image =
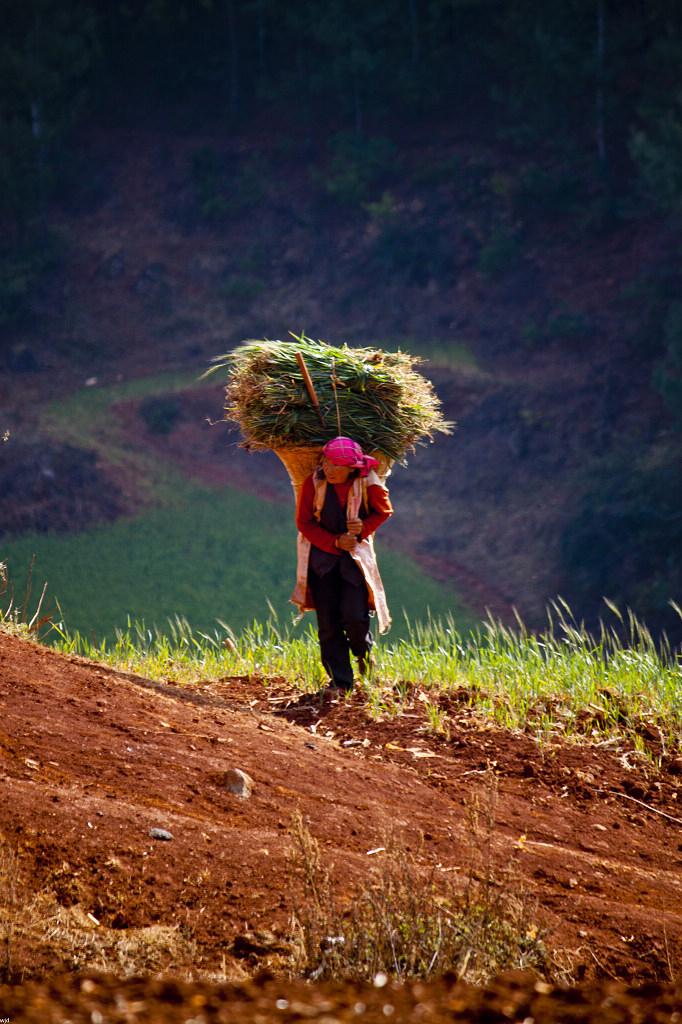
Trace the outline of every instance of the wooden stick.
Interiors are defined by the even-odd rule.
[[[627,794],[617,791],[606,791],[610,794],[616,796],[629,800],[651,812],[659,815],[679,825],[682,825],[682,820],[666,813],[642,801]]]
[[[338,379],[335,372],[335,358],[332,356],[332,373],[331,378],[334,394],[337,419],[338,436],[342,435],[340,415],[338,400],[337,387],[336,387]]]
[[[317,412],[321,424],[324,429],[328,429],[309,373],[302,354],[296,351],[296,358],[313,405]]]

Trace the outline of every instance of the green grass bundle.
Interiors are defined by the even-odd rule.
[[[403,352],[390,353],[374,348],[337,347],[295,335],[293,342],[269,341],[249,341],[216,360],[216,368],[227,367],[231,373],[226,389],[225,419],[237,423],[242,433],[245,447],[279,450],[298,448],[319,448],[339,434],[352,437],[365,451],[382,454],[389,460],[404,461],[406,453],[437,431],[450,433],[453,425],[442,419],[439,401],[430,382],[412,368],[418,360]],[[304,357],[326,425],[325,429],[312,402],[296,357],[297,352]]]

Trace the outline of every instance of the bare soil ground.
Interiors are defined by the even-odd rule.
[[[424,695],[415,692],[403,716],[372,718],[360,692],[349,700],[322,704],[275,680],[238,677],[183,686],[147,680],[0,633],[0,810],[5,848],[18,852],[15,907],[26,906],[36,893],[52,893],[57,905],[99,929],[123,935],[151,926],[176,926],[192,948],[185,981],[158,978],[118,980],[112,975],[63,973],[74,966],[47,941],[29,943],[19,927],[6,948],[7,985],[0,991],[0,1013],[14,1021],[115,1021],[368,1020],[677,1020],[682,1009],[682,988],[672,983],[682,961],[680,760],[662,750],[654,736],[644,737],[662,766],[654,774],[633,750],[573,744],[540,747],[530,736],[501,731],[475,716],[463,689],[441,698],[447,726],[441,734],[431,732]],[[524,887],[536,901],[552,947],[579,987],[552,987],[521,973],[501,977],[482,990],[447,977],[418,984],[370,986],[283,981],[290,925],[290,823],[296,809],[317,841],[340,893],[350,894],[390,832],[425,865],[446,876],[465,878],[471,862],[471,836],[467,810],[474,798],[488,799],[492,777],[497,791],[494,829],[490,835],[493,874],[500,884]],[[226,787],[226,772],[237,767],[254,779],[253,795],[244,801]],[[154,827],[172,833],[172,841],[149,836]]]

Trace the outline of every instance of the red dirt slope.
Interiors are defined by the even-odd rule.
[[[98,927],[124,931],[151,925],[179,925],[197,946],[191,957],[197,975],[242,978],[275,961],[288,927],[287,851],[292,813],[298,808],[342,889],[364,875],[375,849],[391,829],[412,849],[443,871],[467,873],[467,804],[493,771],[499,791],[492,845],[496,871],[509,866],[537,899],[550,931],[549,940],[584,983],[614,978],[630,984],[653,983],[636,998],[682,1011],[681,993],[664,987],[682,960],[682,825],[678,819],[679,760],[663,756],[661,772],[648,779],[635,753],[572,745],[540,749],[529,737],[491,728],[473,714],[462,691],[442,700],[448,734],[431,734],[423,695],[417,694],[404,716],[374,721],[358,693],[348,704],[308,705],[276,680],[232,679],[183,687],[155,683],[0,633],[0,810],[5,847],[19,852],[18,902],[49,889],[63,908],[76,907]],[[310,1001],[310,1010],[297,1015],[359,1020],[354,1005],[365,1003],[367,1020],[387,1019],[386,1004],[395,1006],[394,1020],[447,1019],[446,1006],[470,1007],[463,1020],[492,1019],[490,997],[447,981],[390,991],[293,986],[260,978],[239,989],[245,1009],[228,1017],[204,1012],[203,1020],[269,1020],[262,1000]],[[47,1012],[54,1000],[77,1000],[69,1020],[182,1019],[178,1006],[193,993],[195,1011],[225,997],[205,985],[161,996],[160,982],[121,983],[120,1005],[140,1004],[142,988],[159,1004],[159,1016],[90,1016],[96,994],[113,998],[112,979],[88,983],[46,980],[68,965],[14,937],[10,978],[44,978],[32,995],[15,987],[0,992],[1,1009],[14,1020],[63,1020]],[[503,982],[506,1019],[573,1019],[565,1008],[540,1015],[536,1000],[561,998],[514,977]],[[584,1019],[620,1020],[635,993],[601,987],[574,996]],[[225,773],[236,766],[249,774],[256,784],[250,800],[240,800],[225,786]],[[609,1000],[610,1013],[589,1017],[590,991]],[[43,1016],[19,1016],[17,999],[26,1006],[42,998]],[[172,842],[149,837],[152,827],[170,831]],[[295,1019],[280,1007],[272,1019]],[[431,1011],[414,1009],[433,1000]]]

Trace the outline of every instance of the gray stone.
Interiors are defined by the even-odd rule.
[[[241,770],[236,768],[230,768],[225,775],[225,784],[230,791],[241,799],[249,799],[252,794],[254,783],[250,776]]]
[[[174,838],[172,834],[167,830],[155,827],[149,830],[148,834],[151,838],[168,841]]]

